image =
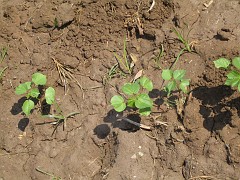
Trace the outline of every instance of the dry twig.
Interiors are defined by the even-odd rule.
[[[65,95],[66,95],[68,82],[68,79],[72,80],[77,83],[77,84],[80,88],[82,92],[83,96],[84,99],[84,90],[82,86],[79,82],[75,77],[73,74],[73,70],[72,69],[68,67],[63,65],[56,60],[56,59],[52,57],[53,60],[56,65],[59,75],[60,79],[64,86]]]

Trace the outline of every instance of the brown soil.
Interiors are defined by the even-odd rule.
[[[213,60],[222,57],[231,58],[240,54],[240,2],[236,0],[228,0],[214,1],[207,6],[203,6],[206,1],[186,0],[179,1],[171,0],[157,0],[152,10],[148,12],[152,1],[146,0],[141,1],[79,0],[0,0],[0,48],[8,47],[8,53],[0,68],[7,67],[0,85],[1,116],[0,121],[0,179],[6,180],[25,179],[48,179],[52,177],[38,170],[43,171],[64,179],[124,180],[193,179],[239,179],[240,175],[240,102],[239,93],[223,85],[225,80],[225,72],[214,69]],[[168,126],[158,125],[150,131],[139,129],[123,121],[117,119],[117,114],[110,105],[110,99],[124,83],[129,82],[140,69],[154,82],[155,89],[152,93],[159,108],[155,108],[151,118],[130,117],[147,125],[152,125],[155,120],[167,122]],[[51,120],[46,118],[42,118],[39,105],[27,119],[21,112],[21,106],[24,99],[14,93],[16,87],[19,83],[31,80],[31,74],[37,71],[47,74],[48,84],[56,89],[57,95],[57,100],[65,114],[77,111],[81,113],[68,120],[65,129],[60,125],[52,136],[54,126],[49,124],[36,125]],[[162,87],[161,71],[155,67],[154,59],[158,54],[162,44],[165,50],[164,55],[161,59],[161,66],[166,68],[172,65],[183,46],[174,33],[173,27],[184,33],[195,50],[191,53],[184,53],[174,67],[178,69],[183,68],[187,70],[187,77],[191,79],[191,93],[179,114],[174,107],[169,107],[161,102],[163,94],[159,91]],[[107,74],[110,68],[116,63],[113,52],[121,53],[125,36],[127,39],[127,52],[137,55],[138,61],[135,66],[133,76],[124,77],[119,75],[109,80]],[[84,94],[75,80],[69,80],[66,95],[53,59],[71,68],[74,76],[83,88]]]

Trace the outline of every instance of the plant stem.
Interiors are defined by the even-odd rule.
[[[36,168],[36,172],[37,171],[46,175],[53,177],[56,177],[54,175],[42,170],[38,168]]]
[[[132,124],[143,129],[148,130],[149,130],[153,129],[149,126],[139,123],[133,121],[125,117],[121,118],[123,120],[127,121],[127,122]]]
[[[174,68],[175,65],[178,61],[180,57],[184,52],[186,49],[187,48],[183,48],[178,55],[175,61],[170,68],[170,69]]]

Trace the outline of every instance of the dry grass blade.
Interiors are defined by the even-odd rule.
[[[73,70],[72,69],[68,67],[63,65],[56,60],[56,59],[52,57],[53,60],[56,65],[59,75],[60,79],[64,86],[65,95],[67,92],[67,85],[69,84],[68,81],[69,80],[71,80],[75,82],[80,88],[82,92],[83,96],[84,99],[84,90],[82,86],[79,82],[75,77],[73,74]]]

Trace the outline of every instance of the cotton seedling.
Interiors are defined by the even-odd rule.
[[[40,92],[40,86],[42,86],[46,85],[47,80],[46,75],[40,74],[42,73],[37,72],[32,75],[32,81],[22,83],[16,87],[15,92],[18,95],[23,95],[25,94],[26,99],[23,104],[22,107],[22,111],[26,114],[24,115],[29,116],[31,112],[31,111],[35,106],[35,104],[33,100],[39,100],[39,99],[42,95]],[[48,87],[45,91],[44,96],[47,104],[51,105],[54,103],[55,99],[55,91],[53,87]]]
[[[188,86],[190,85],[190,81],[189,79],[185,79],[184,77],[186,73],[186,70],[176,70],[166,69],[162,71],[162,77],[165,81],[169,81],[168,82],[164,89],[165,89],[168,94],[168,96],[170,95],[172,91],[177,90],[179,90],[183,92],[183,93],[187,93],[188,91]]]
[[[122,86],[122,90],[123,92],[126,96],[126,98],[122,96],[118,95],[113,96],[111,99],[111,104],[117,112],[121,112],[125,110],[127,106],[128,107],[135,109],[136,107],[139,111],[140,115],[148,115],[151,113],[151,109],[153,105],[153,101],[152,100],[146,92],[152,91],[153,87],[153,84],[151,80],[144,76],[132,83],[127,83]]]
[[[227,78],[225,82],[225,85],[229,86],[233,87],[231,88],[237,87],[238,91],[240,91],[240,57],[236,57],[231,60],[224,58],[220,58],[214,61],[214,64],[216,68],[220,68],[225,69],[231,71],[227,74]]]

